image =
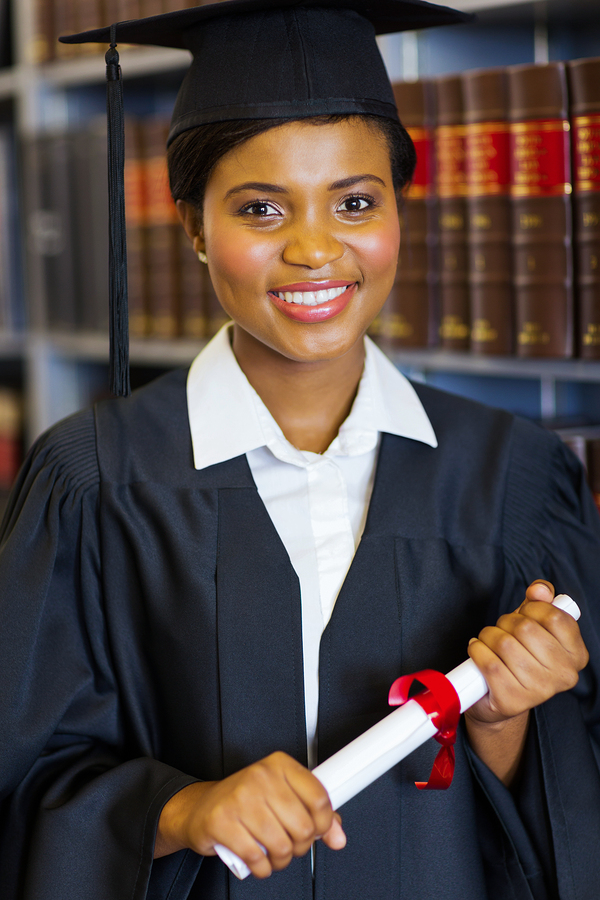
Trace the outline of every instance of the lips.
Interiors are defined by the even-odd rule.
[[[268,292],[269,298],[279,310],[289,318],[306,323],[317,323],[332,318],[342,312],[356,291],[357,286],[356,282],[338,281],[328,281],[326,282],[317,282],[297,283],[281,286],[274,290]]]

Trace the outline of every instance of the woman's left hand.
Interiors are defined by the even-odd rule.
[[[512,613],[501,616],[496,625],[484,628],[476,639],[470,642],[468,652],[484,676],[489,686],[489,693],[465,713],[465,721],[471,744],[476,753],[508,785],[516,773],[526,736],[529,711],[559,693],[577,685],[579,671],[587,664],[589,656],[576,621],[565,612],[552,606],[554,588],[549,582],[537,580],[527,588],[525,601]]]

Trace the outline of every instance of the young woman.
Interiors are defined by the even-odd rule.
[[[3,799],[0,882],[7,899],[267,898],[343,900],[592,897],[599,863],[586,852],[600,830],[600,782],[596,760],[598,654],[594,597],[600,528],[579,467],[557,439],[525,421],[407,382],[364,336],[393,285],[400,239],[397,203],[415,163],[410,141],[395,117],[362,109],[358,108],[305,114],[199,122],[179,106],[169,152],[171,180],[180,218],[233,322],[206,347],[187,373],[173,372],[128,398],[100,404],[62,423],[42,438],[27,459],[5,520],[0,572],[2,588],[0,775]],[[491,693],[468,712],[458,741],[456,778],[448,792],[418,792],[413,782],[428,776],[432,747],[421,748],[334,814],[325,791],[308,770],[385,715],[388,687],[398,675],[429,667],[447,672],[468,651],[488,679]],[[214,854],[215,843],[225,844],[245,860],[256,877],[238,883]],[[555,584],[581,604],[585,644],[574,620],[550,606]],[[244,13],[244,43],[265,30],[264,11]],[[225,19],[229,44],[242,13],[213,13],[217,29]],[[343,33],[345,12],[327,10]],[[299,8],[293,21],[325,13]]]

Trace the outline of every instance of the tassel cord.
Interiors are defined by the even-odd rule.
[[[130,392],[127,265],[124,171],[125,153],[123,87],[115,36],[115,26],[111,30],[111,46],[106,55],[108,142],[109,222],[109,240],[110,380],[112,393],[117,396],[128,396]]]

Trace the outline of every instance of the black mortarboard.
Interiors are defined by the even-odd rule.
[[[110,42],[106,60],[109,97],[109,169],[111,202],[111,362],[113,391],[120,395],[129,393],[127,351],[126,277],[123,174],[123,117],[119,59],[114,46],[119,42],[190,49],[193,59],[177,98],[169,140],[198,125],[237,119],[294,118],[331,114],[372,114],[398,119],[392,89],[374,35],[468,21],[471,16],[421,0],[230,0],[131,21],[60,39],[64,43]]]

